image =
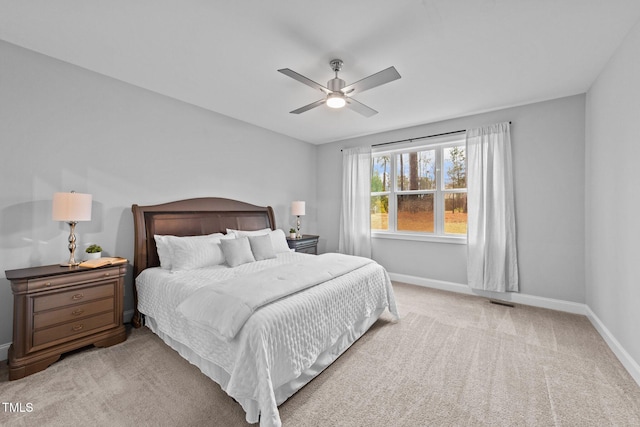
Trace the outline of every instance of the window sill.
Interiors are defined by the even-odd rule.
[[[371,233],[371,237],[373,238],[402,240],[419,241],[437,243],[454,244],[467,245],[467,236],[440,236],[411,233],[387,232],[376,231]]]

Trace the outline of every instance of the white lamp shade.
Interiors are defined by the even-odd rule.
[[[305,201],[293,201],[291,204],[291,214],[297,216],[304,216],[305,214]]]
[[[52,219],[55,221],[91,221],[92,201],[92,195],[72,192],[68,193],[54,193],[52,207]]]

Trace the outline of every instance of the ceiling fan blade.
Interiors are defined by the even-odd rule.
[[[321,91],[326,94],[332,93],[332,91],[325,87],[290,69],[286,68],[284,69],[279,69],[278,71],[296,80],[313,88]]]
[[[364,91],[390,82],[402,78],[395,68],[393,66],[362,79],[341,89],[343,93],[348,95],[352,92],[360,93]]]
[[[353,110],[366,117],[370,117],[378,113],[377,111],[359,102],[352,98],[346,97],[345,96],[346,106]]]
[[[295,114],[299,114],[319,106],[324,104],[326,99],[322,99],[292,111],[289,113]]]

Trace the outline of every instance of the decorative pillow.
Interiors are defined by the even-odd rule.
[[[164,236],[164,240],[168,243],[171,255],[171,272],[182,271],[223,264],[225,261],[223,254],[220,248],[220,240],[229,238],[220,233],[215,233],[211,235],[178,237],[176,236]]]
[[[249,237],[241,237],[234,239],[229,239],[221,240],[220,244],[225,258],[228,265],[232,267],[247,263],[253,262],[255,261],[248,238]]]
[[[276,254],[286,252],[290,252],[291,250],[288,245],[284,231],[280,229],[272,230],[269,228],[264,229],[251,231],[227,229],[227,235],[235,235],[236,237],[251,236],[258,236],[262,235],[269,234],[272,240],[273,248]]]
[[[276,254],[286,252],[290,252],[291,250],[288,245],[286,237],[284,231],[280,229],[276,229],[269,233],[272,241],[272,245]]]
[[[264,260],[267,259],[276,258],[276,254],[273,247],[271,237],[268,235],[261,235],[259,236],[249,236],[248,239],[250,244],[251,250],[256,261]]]

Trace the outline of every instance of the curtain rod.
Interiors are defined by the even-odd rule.
[[[454,131],[448,132],[418,137],[400,140],[394,141],[375,144],[372,145],[372,147],[382,146],[387,145],[400,143],[405,142],[411,142],[415,140],[426,139],[436,137],[449,135],[453,134],[466,132],[466,128],[461,130]]]
[[[424,136],[407,139],[381,143],[371,145],[371,147],[375,147],[406,142],[411,142],[415,140],[425,139],[453,134],[466,132],[465,128],[462,130],[454,131],[443,133]],[[342,152],[343,150],[344,149],[339,150]]]
[[[375,147],[393,144],[405,142],[411,142],[415,140],[426,139],[436,137],[444,136],[453,134],[466,132],[466,129],[460,130],[430,135],[413,138],[406,139],[394,141],[375,144],[371,145],[371,147]],[[513,124],[510,120],[508,124]],[[342,148],[340,151],[343,152]]]

